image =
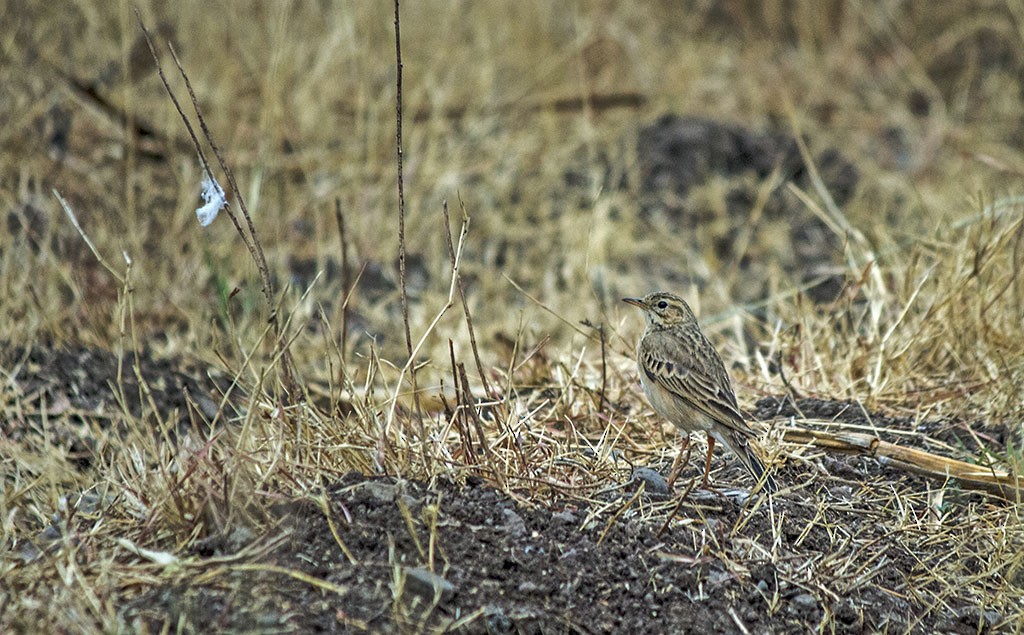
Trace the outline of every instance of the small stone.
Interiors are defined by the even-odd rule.
[[[521,516],[512,509],[503,509],[504,521],[504,529],[510,536],[520,536],[525,534],[527,530],[525,523]]]
[[[395,484],[384,480],[368,480],[361,486],[367,493],[379,502],[391,502],[395,500],[396,496],[396,488]]]
[[[980,627],[983,631],[992,629],[995,625],[1001,621],[1002,617],[998,611],[992,609],[982,610],[977,607],[968,607],[960,611],[960,621],[963,623],[972,627]]]
[[[993,609],[989,609],[982,612],[982,618],[987,628],[992,628],[1002,620],[1002,615],[997,611]]]
[[[735,488],[728,488],[720,491],[721,494],[737,505],[742,506],[747,504],[750,500],[752,494],[750,490]]]
[[[456,587],[444,578],[426,569],[414,567],[405,569],[405,575],[406,589],[430,602],[434,602],[436,597],[442,602],[446,602],[454,596]]]
[[[236,526],[227,537],[226,541],[231,551],[238,551],[256,540],[256,536],[252,530],[244,526]]]
[[[265,613],[261,612],[257,614],[256,621],[259,626],[268,627],[278,627],[284,624],[285,620],[281,614],[274,611],[269,611]]]
[[[75,509],[79,514],[92,515],[97,513],[102,510],[106,502],[103,497],[95,493],[89,492],[85,492],[79,496],[75,504]]]
[[[63,535],[61,529],[56,524],[52,524],[38,534],[38,538],[44,541],[52,542],[60,539]]]
[[[818,607],[818,603],[815,597],[806,593],[802,593],[793,597],[791,601],[792,601],[793,606],[801,610],[816,610]]]
[[[714,568],[707,574],[707,581],[710,586],[714,588],[719,587],[724,585],[733,579],[732,574],[722,569]]]
[[[501,608],[493,605],[488,605],[484,612],[487,631],[489,634],[500,635],[514,632],[514,625],[512,621]]]
[[[42,551],[33,544],[26,542],[22,544],[19,556],[24,563],[29,563],[42,556]]]
[[[846,502],[851,500],[853,497],[853,491],[851,487],[847,485],[844,485],[833,488],[830,493],[837,500]]]
[[[668,495],[671,491],[667,480],[658,472],[651,468],[645,467],[635,468],[630,477],[629,483],[637,485],[643,484],[647,493],[658,495]]]
[[[569,560],[577,558],[580,554],[576,548],[572,548],[562,554],[559,559],[564,560]]]
[[[562,524],[570,525],[578,522],[577,516],[571,510],[563,510],[563,511],[552,513],[552,520],[556,521]]]

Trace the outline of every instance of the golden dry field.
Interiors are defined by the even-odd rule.
[[[1024,3],[842,2],[829,0],[590,2],[404,1],[396,34],[395,4],[354,0],[0,1],[0,341],[0,632],[745,633],[979,633],[1024,631],[1024,522],[1021,503],[1024,402]],[[646,403],[633,355],[643,315],[619,300],[658,290],[686,297],[728,367],[739,402],[782,489],[768,497],[728,451],[714,453],[711,487],[701,487],[704,435],[672,487],[666,483],[681,437]],[[205,163],[229,204],[208,227],[197,222]]]

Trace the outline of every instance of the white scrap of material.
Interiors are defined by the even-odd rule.
[[[205,174],[202,183],[202,190],[201,195],[205,204],[195,210],[200,226],[205,227],[212,223],[217,216],[219,212],[226,204],[226,196],[223,189],[215,179],[208,174]]]

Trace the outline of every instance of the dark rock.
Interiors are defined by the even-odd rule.
[[[444,603],[450,600],[456,592],[454,585],[444,578],[426,569],[415,567],[404,569],[406,589],[430,603],[437,601]]]

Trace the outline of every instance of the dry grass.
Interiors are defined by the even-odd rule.
[[[224,218],[203,230],[193,220],[201,174],[180,122],[149,63],[128,4],[20,9],[0,42],[0,96],[10,114],[0,131],[0,194],[10,229],[0,239],[0,334],[3,345],[76,342],[116,352],[132,375],[132,350],[188,359],[223,371],[231,381],[213,411],[193,410],[189,440],[176,440],[175,420],[139,388],[141,412],[123,394],[99,418],[19,391],[21,359],[3,360],[0,523],[0,630],[131,631],[118,608],[148,588],[216,576],[217,566],[245,566],[274,545],[274,504],[310,496],[349,471],[420,479],[481,477],[531,505],[566,496],[589,502],[599,523],[644,517],[661,524],[675,503],[649,504],[628,496],[611,504],[599,494],[624,477],[623,455],[638,465],[669,461],[675,438],[641,402],[629,353],[642,324],[616,299],[664,286],[690,296],[733,370],[742,402],[784,393],[855,401],[865,409],[968,430],[989,452],[982,456],[911,430],[898,439],[952,457],[1019,471],[1024,367],[1020,317],[1024,314],[1024,205],[1017,192],[1024,161],[1014,143],[1022,117],[1017,70],[1024,66],[1024,46],[1004,4],[978,1],[970,8],[906,2],[893,14],[851,3],[798,1],[676,10],[666,1],[634,10],[629,3],[411,3],[403,9],[406,219],[412,340],[423,343],[411,365],[405,354],[396,272],[397,222],[394,164],[394,45],[390,9],[378,3],[230,2],[217,9],[185,0],[171,16],[160,3],[141,3],[141,19],[179,50],[211,129],[253,214],[279,294],[277,307],[266,306],[252,259]],[[830,306],[812,305],[777,263],[765,260],[766,299],[750,301],[728,263],[678,236],[711,229],[651,226],[640,217],[634,143],[637,127],[668,111],[708,115],[760,129],[772,125],[801,130],[812,150],[839,147],[862,172],[856,197],[840,211],[820,188],[790,193],[841,234],[846,292]],[[777,564],[789,578],[827,599],[878,575],[888,559],[871,551],[879,536],[844,536],[838,512],[852,506],[890,529],[891,544],[924,558],[913,572],[924,603],[940,613],[951,596],[997,610],[1008,625],[1024,623],[1024,533],[1019,504],[919,489],[902,479],[855,491],[855,503],[827,498],[820,452],[776,442],[777,460],[803,472],[791,489],[811,494],[815,527],[835,537],[831,550],[808,562]],[[258,538],[229,562],[213,563],[193,555],[194,544],[241,528]],[[277,309],[306,399],[285,400],[278,345],[266,321]],[[444,229],[444,200],[486,377],[478,374]],[[559,109],[559,101],[616,93],[643,95],[640,107]],[[94,463],[78,470],[56,430],[73,425],[93,442]],[[102,267],[64,215],[50,188],[60,191],[110,269]],[[333,206],[340,201],[350,262],[343,264]],[[726,191],[712,183],[698,196],[722,209]],[[778,243],[780,229],[763,222],[751,240]],[[419,421],[409,391],[413,365],[422,401]],[[83,86],[128,115],[124,127]],[[774,559],[777,544],[748,544],[749,553]],[[717,557],[741,557],[729,547],[710,546]],[[463,242],[458,231],[464,210],[470,222]],[[152,125],[158,138],[131,133]],[[772,515],[780,534],[788,518]],[[676,515],[701,514],[698,503]]]

